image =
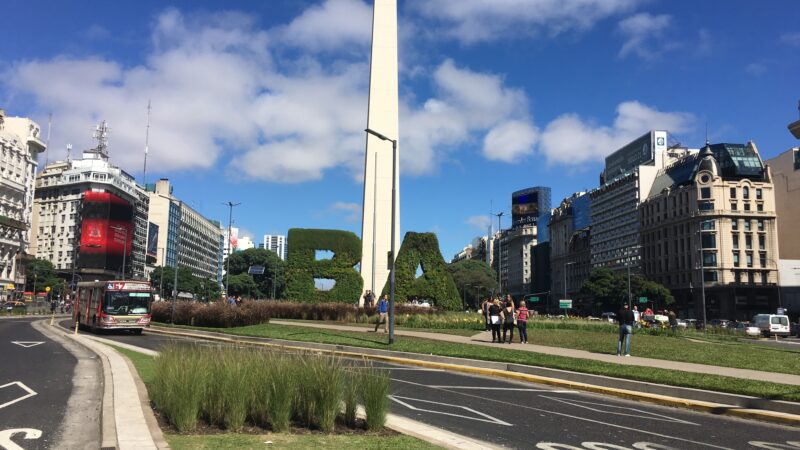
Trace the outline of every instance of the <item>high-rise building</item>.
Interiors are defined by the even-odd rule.
[[[451,263],[453,263],[464,260],[478,260],[486,262],[488,258],[487,257],[490,251],[490,244],[491,240],[486,236],[474,237],[469,245],[465,247],[452,258]]]
[[[800,147],[794,147],[765,162],[770,168],[774,185],[779,241],[779,282],[781,293],[781,306],[786,308],[794,321],[799,319],[800,309],[800,237],[794,227],[800,224]],[[793,124],[798,132],[800,139],[800,120]]]
[[[643,200],[647,198],[658,171],[689,151],[681,148],[667,148],[667,131],[651,131],[614,152],[606,158],[605,169],[601,177],[601,185],[589,193],[591,200],[591,261],[593,267],[606,267],[616,270],[624,270],[629,267],[634,271],[639,271],[640,252],[640,231],[638,207]]]
[[[25,283],[24,262],[28,258],[31,230],[35,176],[37,165],[37,155],[45,150],[45,144],[41,141],[39,125],[27,118],[6,117],[4,110],[0,109],[0,150],[2,154],[0,161],[0,195],[3,200],[0,204],[0,285],[0,290],[5,296],[15,289],[21,289]]]
[[[774,191],[770,169],[764,165],[754,143],[744,144],[722,144],[708,145],[699,153],[690,154],[659,171],[646,200],[641,205],[642,266],[645,276],[668,287],[676,299],[679,315],[702,320],[704,300],[707,318],[747,320],[755,314],[773,311],[778,307],[777,272],[778,241]]]
[[[591,274],[590,242],[591,228],[591,198],[589,194],[584,192],[579,192],[563,200],[559,206],[553,210],[550,222],[550,259],[552,271],[551,286],[554,298],[576,299],[584,280]]]
[[[161,179],[156,182],[149,194],[149,215],[150,227],[156,226],[155,238],[157,242],[155,264],[160,266],[189,268],[195,277],[219,281],[221,277],[220,269],[221,239],[221,224],[207,218],[173,195],[173,189],[168,179]]]
[[[244,251],[246,250],[255,248],[255,245],[252,239],[248,236],[243,236],[238,239],[238,245],[235,251]]]
[[[263,242],[261,247],[274,252],[283,260],[286,260],[287,253],[286,236],[284,235],[264,235]]]
[[[132,176],[109,162],[108,145],[108,127],[104,121],[95,130],[96,147],[84,151],[81,159],[58,161],[47,165],[37,177],[33,211],[32,240],[36,248],[36,256],[50,261],[58,271],[66,274],[75,273],[79,279],[86,276],[110,278],[119,277],[144,278],[144,255],[132,252],[143,252],[146,246],[146,228],[142,225],[146,219],[146,204]]]

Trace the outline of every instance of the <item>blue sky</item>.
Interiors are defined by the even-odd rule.
[[[401,231],[436,231],[446,260],[484,230],[490,205],[509,214],[511,191],[537,185],[552,187],[554,204],[573,192],[596,187],[603,156],[650,129],[668,129],[673,140],[694,148],[704,143],[706,123],[711,141],[743,142],[753,139],[766,160],[796,144],[785,125],[797,118],[800,78],[800,19],[794,0],[753,1],[563,0],[400,0],[399,4],[400,66]],[[91,129],[101,118],[109,120],[111,159],[141,180],[147,101],[153,104],[147,179],[171,178],[177,195],[208,217],[227,222],[226,200],[243,202],[235,211],[235,223],[260,242],[263,233],[284,233],[291,227],[346,229],[359,233],[372,2],[356,0],[225,1],[191,1],[167,3],[159,1],[79,2],[7,0],[4,7],[6,20],[0,31],[0,105],[11,115],[32,116],[45,128],[48,112],[54,115],[49,159],[63,159],[67,142],[77,150],[91,146]]]

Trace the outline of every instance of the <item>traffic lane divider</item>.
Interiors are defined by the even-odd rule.
[[[738,406],[687,399],[602,386],[504,370],[436,362],[394,356],[380,355],[344,350],[339,346],[331,344],[317,344],[337,347],[332,349],[311,348],[268,342],[263,342],[183,331],[166,330],[161,328],[151,328],[147,330],[154,333],[231,343],[237,345],[243,345],[278,348],[297,352],[321,354],[326,353],[360,359],[367,359],[398,364],[443,370],[523,381],[617,397],[667,406],[679,407],[717,415],[728,415],[742,418],[759,420],[795,426],[800,426],[800,415],[764,410],[744,408]]]

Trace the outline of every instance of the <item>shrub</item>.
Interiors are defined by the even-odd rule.
[[[321,357],[313,357],[311,366],[313,370],[313,374],[315,381],[313,390],[316,409],[316,420],[319,427],[323,432],[329,433],[334,430],[335,420],[339,413],[343,396],[344,382],[344,370],[340,361],[334,357]]]
[[[294,377],[294,373],[292,361],[284,356],[276,355],[272,355],[267,366],[263,368],[268,378],[267,384],[268,398],[266,406],[269,418],[273,431],[278,432],[282,432],[287,430],[289,426],[293,407],[297,391],[297,382]]]
[[[389,376],[387,371],[376,368],[373,366],[368,366],[364,371],[362,378],[362,398],[366,414],[366,422],[368,430],[378,430],[384,427],[388,408]]]
[[[358,398],[358,373],[353,370],[349,370],[345,372],[343,390],[343,399],[345,407],[344,418],[345,424],[351,427],[356,425]]]
[[[155,358],[154,377],[150,390],[151,399],[164,414],[169,421],[181,432],[191,431],[195,429],[201,409],[202,400],[205,394],[206,382],[202,368],[204,362],[196,350],[186,352],[175,347],[168,346],[162,350],[160,355]]]

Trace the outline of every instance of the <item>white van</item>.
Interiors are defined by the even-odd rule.
[[[790,328],[789,319],[787,315],[764,314],[758,314],[753,317],[751,324],[759,328],[763,336],[768,337],[774,335],[786,337],[790,335]]]

